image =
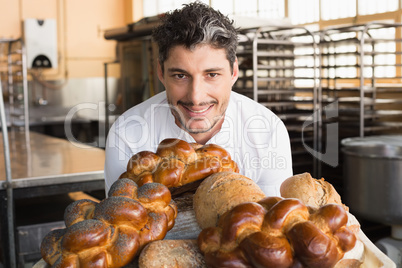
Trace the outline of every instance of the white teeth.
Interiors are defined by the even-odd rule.
[[[197,110],[197,111],[190,109],[189,110],[194,113],[202,113],[208,110],[210,108],[208,107],[202,110]]]

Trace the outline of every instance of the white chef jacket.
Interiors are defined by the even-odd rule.
[[[280,185],[284,180],[293,175],[290,141],[287,130],[283,122],[270,110],[258,103],[245,96],[232,91],[223,124],[220,131],[207,142],[221,146],[229,152],[232,158],[238,165],[241,174],[255,181],[267,196],[280,196]],[[195,142],[191,135],[176,125],[174,117],[170,111],[166,96],[164,91],[124,112],[114,123],[109,132],[106,144],[105,175],[105,189],[107,194],[111,186],[126,169],[129,159],[138,152],[147,150],[155,153],[159,143],[166,138],[178,138],[190,142]]]

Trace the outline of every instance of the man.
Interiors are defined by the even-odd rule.
[[[154,30],[153,37],[159,48],[158,77],[165,87],[165,91],[128,110],[118,118],[110,130],[106,146],[105,179],[107,191],[115,180],[124,172],[131,156],[138,152],[146,150],[155,152],[158,145],[164,138],[177,138],[190,142],[205,144],[211,143],[219,145],[226,149],[237,163],[242,174],[254,180],[268,196],[280,196],[279,187],[284,180],[293,175],[290,143],[288,133],[282,121],[267,108],[248,98],[232,91],[232,86],[237,81],[239,68],[236,56],[237,42],[237,32],[231,20],[204,4],[196,2],[184,6],[181,10],[176,10],[165,15],[161,25]]]

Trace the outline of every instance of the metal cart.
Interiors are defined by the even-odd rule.
[[[318,55],[317,44],[314,35],[305,28],[290,26],[266,26],[262,27],[245,29],[240,30],[239,44],[237,54],[239,62],[239,78],[233,90],[250,97],[273,111],[283,120],[289,132],[292,147],[293,167],[294,173],[307,172],[317,176],[319,172],[317,159],[313,155],[320,150],[318,146],[320,137],[319,129],[320,125],[318,112],[320,111],[318,73]]]
[[[402,80],[401,71],[402,53],[401,24],[378,22],[373,22],[365,24],[337,27],[324,29],[318,33],[320,37],[320,85],[322,92],[322,106],[336,102],[338,106],[338,115],[335,119],[339,125],[339,137],[338,142],[345,138],[402,133]],[[339,153],[339,166],[334,168],[327,166],[323,166],[323,176],[336,178],[340,184],[343,180],[342,165],[343,161],[342,154]],[[323,125],[334,122],[334,119],[323,117]],[[322,128],[324,144],[327,130]]]
[[[320,46],[322,52],[321,75],[321,82],[323,93],[323,103],[336,100],[339,102],[340,120],[343,126],[341,130],[342,137],[363,136],[378,134],[401,133],[402,127],[402,91],[401,60],[402,53],[401,49],[402,41],[400,32],[402,24],[373,22],[367,24],[330,28],[321,31]]]

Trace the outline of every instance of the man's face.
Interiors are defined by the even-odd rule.
[[[229,100],[232,87],[238,76],[238,66],[236,61],[233,67],[233,73],[224,49],[216,49],[208,45],[197,45],[194,50],[189,50],[182,46],[175,46],[169,52],[167,60],[164,63],[164,74],[159,67],[158,74],[161,81],[165,87],[168,101],[171,106],[172,113],[175,117],[177,125],[192,134],[196,134],[205,133],[211,130],[215,131],[220,129]]]

